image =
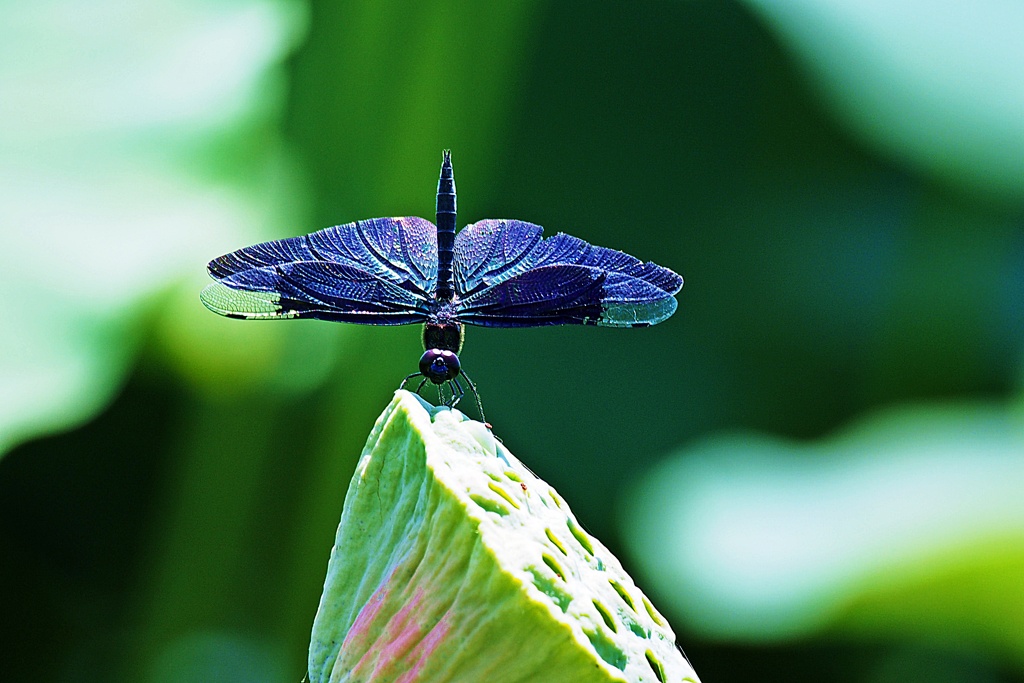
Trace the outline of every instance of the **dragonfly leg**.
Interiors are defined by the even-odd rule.
[[[464,389],[456,377],[451,380],[450,383],[454,389],[452,391],[453,395],[451,400],[450,407],[455,407],[463,397],[466,394]]]
[[[420,396],[420,392],[429,379],[425,377],[423,379],[418,386],[415,393]]]
[[[406,385],[412,377],[423,376],[418,371],[417,373],[413,373],[405,377],[402,381],[399,387],[399,391],[400,390],[404,389]],[[417,392],[418,394],[418,389]]]
[[[461,374],[465,379],[476,400],[476,402],[480,416],[480,421],[487,424],[485,418],[481,400],[475,384],[464,371]]]

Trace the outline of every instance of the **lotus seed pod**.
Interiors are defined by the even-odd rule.
[[[434,408],[407,391],[399,391],[372,431],[348,490],[308,653],[310,683],[453,683],[602,682],[699,683],[696,674],[677,648],[671,628],[606,548],[582,529],[563,499],[510,454],[485,426],[447,408]]]

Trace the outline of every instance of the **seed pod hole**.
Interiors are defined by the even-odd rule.
[[[493,482],[488,482],[488,487],[493,491],[503,498],[515,508],[519,510],[520,504],[511,495],[500,486]]]
[[[500,503],[478,494],[470,494],[470,499],[474,501],[477,505],[486,511],[503,516],[510,514],[510,510]]]
[[[564,581],[567,580],[564,571],[554,558],[545,553],[542,557],[543,562],[557,575]]]
[[[610,613],[605,606],[595,599],[592,601],[595,608],[597,609],[606,625],[612,632],[617,632],[617,624]]]
[[[546,528],[545,533],[547,537],[556,548],[564,555],[568,555],[567,551],[563,544],[551,530]]]
[[[572,535],[588,554],[592,556],[594,555],[593,547],[587,535],[577,524],[573,518],[567,518],[567,525]]]
[[[651,630],[641,624],[635,619],[628,615],[624,614],[620,615],[621,621],[628,627],[630,631],[639,637],[646,639],[651,637]]]
[[[542,573],[535,567],[530,567],[526,569],[531,575],[534,586],[551,600],[564,614],[572,601],[572,596],[556,584],[555,581],[549,578]]]
[[[626,653],[608,636],[602,630],[593,630],[584,628],[584,633],[597,653],[604,661],[620,670],[624,670],[628,661]]]
[[[665,677],[663,666],[659,660],[654,655],[651,650],[647,650],[645,654],[648,662],[655,675],[660,683],[664,683]]]
[[[609,580],[609,582],[613,588],[620,597],[632,611],[636,612],[636,610],[632,597],[621,584],[614,580]]]
[[[658,612],[649,601],[645,595],[643,598],[643,603],[648,613],[655,622],[660,626],[667,626],[667,624],[663,617]]]

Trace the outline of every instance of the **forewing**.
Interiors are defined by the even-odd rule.
[[[202,292],[201,299],[212,310],[223,315],[253,319],[305,317],[348,322],[389,325],[423,321],[426,317],[431,297],[436,288],[437,268],[436,228],[429,221],[414,217],[373,219],[325,229],[308,235],[267,242],[239,250],[213,260],[208,267],[210,275],[217,280]]]
[[[676,309],[675,295],[683,285],[683,279],[671,270],[615,250],[594,246],[578,238],[561,233],[543,240],[541,226],[514,220],[485,220],[468,226],[457,235],[455,247],[455,277],[459,320],[476,325],[514,327],[565,324],[585,324],[622,327],[646,326],[658,323],[669,317]]]
[[[473,294],[460,302],[458,312],[459,320],[471,324],[494,327],[528,327],[552,325],[575,324],[621,327],[638,327],[652,325],[669,317],[677,306],[673,295],[646,281],[620,273],[611,272],[597,267],[573,264],[554,264],[533,268]]]
[[[454,248],[454,275],[456,291],[460,296],[467,296],[484,288],[508,279],[530,267],[529,255],[540,242],[543,229],[539,226],[521,221],[488,219],[466,226],[456,236]]]
[[[208,270],[213,279],[222,280],[249,270],[302,262],[323,262],[347,265],[423,297],[431,296],[436,287],[437,271],[437,246],[435,225],[419,217],[372,219],[329,228],[307,235],[272,241],[244,248],[215,259],[209,263]]]
[[[589,266],[611,273],[619,273],[645,282],[673,296],[682,288],[683,279],[671,270],[612,249],[594,246],[581,239],[561,233],[542,240],[542,227],[521,221],[489,219],[467,226],[457,235],[455,245],[455,271],[456,293],[464,299],[488,287],[498,284],[535,268],[559,264]]]
[[[250,319],[309,318],[365,324],[394,325],[423,321],[427,316],[429,304],[426,298],[376,274],[347,263],[319,261],[298,261],[243,270],[222,278],[206,287],[201,294],[202,302],[213,311],[226,316]]]
[[[533,267],[555,263],[569,263],[594,267],[603,270],[624,275],[646,282],[671,295],[677,294],[683,284],[682,278],[671,270],[650,262],[644,262],[626,253],[605,247],[594,246],[579,238],[563,233],[559,233],[542,241],[529,256]]]

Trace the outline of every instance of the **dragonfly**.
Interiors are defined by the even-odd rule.
[[[476,386],[459,361],[465,337],[464,325],[506,328],[521,328],[555,325],[590,325],[610,327],[645,327],[664,321],[675,312],[683,278],[668,268],[562,233],[545,238],[541,226],[519,220],[486,218],[456,232],[457,214],[456,190],[450,151],[444,150],[436,198],[436,225],[420,217],[373,218],[328,228],[310,234],[270,241],[237,250],[209,261],[208,272],[214,281],[201,292],[201,300],[211,311],[232,318],[261,320],[303,318],[371,325],[422,324],[423,349],[418,371],[404,378],[399,389],[419,377],[418,395],[428,382],[437,386],[439,402],[453,409],[466,394],[460,377],[472,391],[482,420],[483,409]]]

